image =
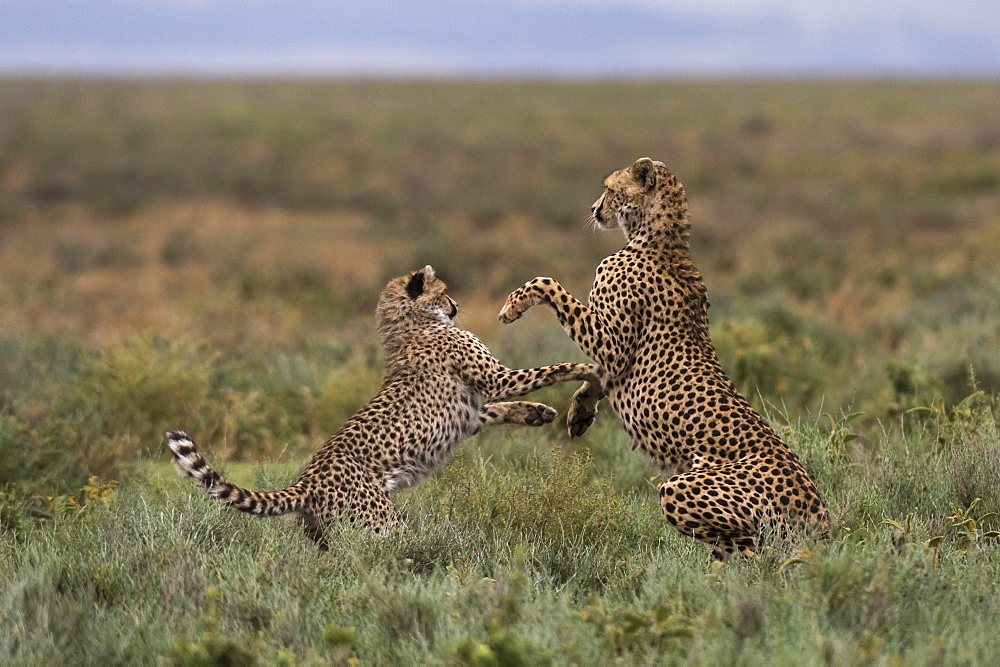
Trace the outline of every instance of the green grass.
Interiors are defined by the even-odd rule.
[[[911,424],[902,436],[882,443],[876,460],[850,452],[823,419],[789,428],[786,434],[815,475],[837,518],[831,544],[801,544],[801,554],[777,544],[758,559],[711,567],[705,547],[668,528],[659,516],[654,489],[644,480],[624,484],[599,452],[622,444],[608,425],[589,438],[594,456],[552,447],[553,432],[507,429],[470,441],[451,464],[423,485],[398,495],[407,527],[388,539],[344,528],[333,531],[330,552],[319,552],[291,520],[260,520],[223,508],[163,464],[133,465],[107,501],[92,499],[40,521],[10,496],[3,497],[0,560],[0,662],[13,663],[317,664],[357,659],[363,664],[534,664],[547,663],[734,664],[985,663],[1000,650],[992,619],[1000,609],[1000,550],[983,534],[997,523],[989,518],[973,532],[947,519],[971,493],[992,492],[1000,480],[1000,443],[994,405],[980,397],[954,413]],[[290,482],[297,464],[220,465],[237,482],[273,489]],[[976,518],[998,506],[992,496],[971,510]],[[882,523],[885,518],[900,523],[902,532]]]

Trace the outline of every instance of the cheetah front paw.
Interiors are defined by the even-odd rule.
[[[526,410],[525,423],[530,426],[541,426],[553,422],[558,415],[558,411],[547,405],[539,403],[526,403]]]
[[[567,414],[567,424],[569,436],[575,438],[584,435],[595,422],[600,398],[598,390],[589,383],[585,383],[572,397]]]
[[[510,324],[520,318],[524,312],[528,310],[539,302],[539,297],[536,292],[534,281],[530,281],[510,294],[499,314],[499,320],[506,324]]]

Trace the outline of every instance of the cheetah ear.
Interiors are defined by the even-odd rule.
[[[407,284],[406,289],[408,295],[411,299],[415,299],[423,293],[426,273],[425,274],[426,269],[414,273]]]
[[[656,173],[653,161],[647,156],[636,161],[632,167],[633,178],[648,191],[653,189],[656,184]]]

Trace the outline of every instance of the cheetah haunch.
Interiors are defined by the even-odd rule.
[[[600,381],[595,364],[564,364],[516,371],[502,366],[474,335],[453,325],[458,306],[446,293],[446,286],[429,267],[391,280],[381,293],[376,312],[377,327],[387,359],[381,390],[324,444],[290,488],[272,492],[252,492],[233,485],[206,464],[192,439],[183,431],[168,431],[167,439],[178,473],[196,478],[212,497],[236,509],[260,516],[297,514],[310,537],[325,548],[324,531],[330,523],[341,518],[379,530],[392,530],[400,519],[389,497],[397,489],[413,486],[445,462],[458,444],[488,426],[507,423],[537,426],[552,422],[557,412],[544,404],[527,402],[489,402],[528,393],[561,381]]]
[[[582,435],[593,422],[599,400],[606,395],[636,448],[668,479],[660,488],[661,507],[668,522],[682,532],[710,545],[715,558],[726,561],[737,551],[752,556],[761,530],[775,530],[783,537],[793,525],[806,525],[825,538],[829,533],[828,513],[813,482],[796,456],[737,390],[720,365],[709,335],[707,296],[702,277],[690,258],[688,207],[684,188],[663,164],[643,157],[631,167],[614,172],[604,180],[604,192],[592,207],[593,223],[606,230],[618,226],[628,238],[627,246],[600,263],[587,306],[580,302],[550,278],[537,278],[511,293],[499,316],[502,322],[513,322],[536,303],[550,304],[567,335],[606,372],[603,386],[589,381],[574,394],[568,417],[570,436]]]

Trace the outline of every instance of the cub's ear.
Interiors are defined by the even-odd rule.
[[[656,184],[656,174],[653,161],[647,157],[638,159],[631,168],[634,179],[648,191],[653,189]]]
[[[407,284],[406,289],[408,295],[411,299],[415,299],[423,293],[425,278],[425,270],[421,270],[414,273]]]

